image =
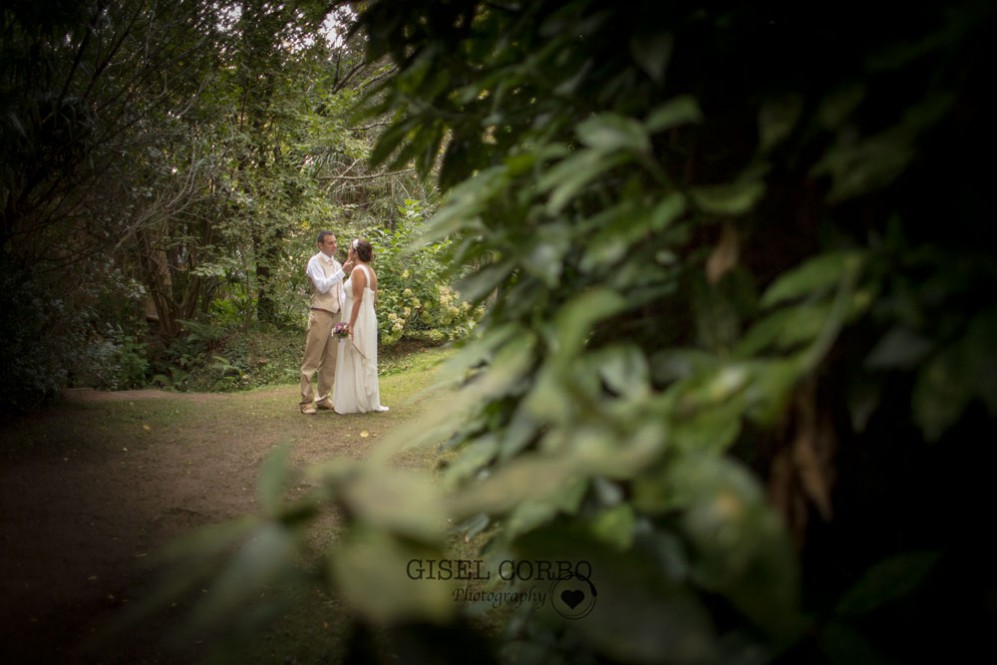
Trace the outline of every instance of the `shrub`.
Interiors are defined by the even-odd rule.
[[[70,368],[73,364],[72,356],[79,348],[80,317],[77,312],[67,308],[65,301],[52,295],[29,270],[18,264],[3,253],[0,257],[0,367],[0,409],[20,410],[41,404],[56,397],[67,384]]]
[[[105,390],[118,390],[144,387],[149,379],[150,366],[147,345],[135,336],[126,334],[117,326],[108,325],[104,335],[92,335],[81,350],[77,363],[75,383]]]
[[[443,342],[461,339],[469,334],[483,314],[483,309],[461,300],[460,295],[450,284],[454,274],[459,275],[450,265],[450,241],[444,240],[427,244],[418,244],[419,233],[424,225],[424,210],[420,202],[408,199],[400,209],[401,218],[392,231],[376,230],[368,231],[375,246],[375,262],[379,278],[378,301],[378,320],[381,344],[389,346],[404,338],[432,342]]]

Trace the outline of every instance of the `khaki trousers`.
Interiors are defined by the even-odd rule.
[[[336,371],[338,341],[331,336],[333,325],[340,321],[341,313],[317,309],[310,309],[304,357],[301,368],[301,406],[309,405],[314,401],[320,402],[330,398]],[[312,376],[318,371],[317,396],[313,389]]]

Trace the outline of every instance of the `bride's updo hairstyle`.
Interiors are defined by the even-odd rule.
[[[364,262],[370,262],[373,258],[373,248],[369,241],[362,239],[355,239],[352,244],[353,248],[357,253],[359,259]]]

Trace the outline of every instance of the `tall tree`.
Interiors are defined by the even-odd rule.
[[[255,257],[257,315],[260,322],[275,322],[274,268],[283,252],[283,244],[295,210],[299,208],[303,185],[299,179],[304,154],[298,148],[312,100],[307,93],[307,79],[313,70],[308,66],[326,14],[326,3],[282,3],[263,0],[246,0],[240,4],[238,53],[235,63],[240,99],[236,123],[245,140],[238,164],[238,183],[249,204],[245,211]]]
[[[192,30],[201,19],[196,6],[186,2],[94,2],[12,3],[4,4],[0,67],[3,165],[0,169],[0,241],[6,278],[13,280],[4,297],[11,299],[7,312],[17,312],[14,330],[33,331],[24,341],[31,349],[3,343],[4,353],[27,360],[32,377],[11,378],[5,390],[51,393],[63,385],[94,321],[90,313],[106,291],[105,304],[136,290],[115,264],[113,243],[126,234],[149,192],[123,164],[133,159],[146,162],[158,139],[156,128],[187,105],[196,85],[180,73],[202,42]],[[27,292],[37,293],[32,307],[17,306]]]

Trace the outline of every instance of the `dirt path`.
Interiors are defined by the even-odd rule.
[[[292,463],[304,464],[332,456],[364,457],[383,432],[415,414],[419,408],[417,401],[402,402],[388,414],[302,416],[296,411],[294,386],[237,394],[185,395],[155,391],[133,391],[118,393],[74,392],[62,406],[3,425],[0,477],[0,658],[7,663],[59,662],[144,663],[173,662],[174,657],[153,646],[155,635],[133,635],[127,642],[89,652],[88,639],[149,589],[153,575],[145,564],[159,548],[192,529],[256,511],[256,483],[262,461],[279,443],[292,443]],[[381,382],[385,401],[409,389],[392,384],[390,379]]]

